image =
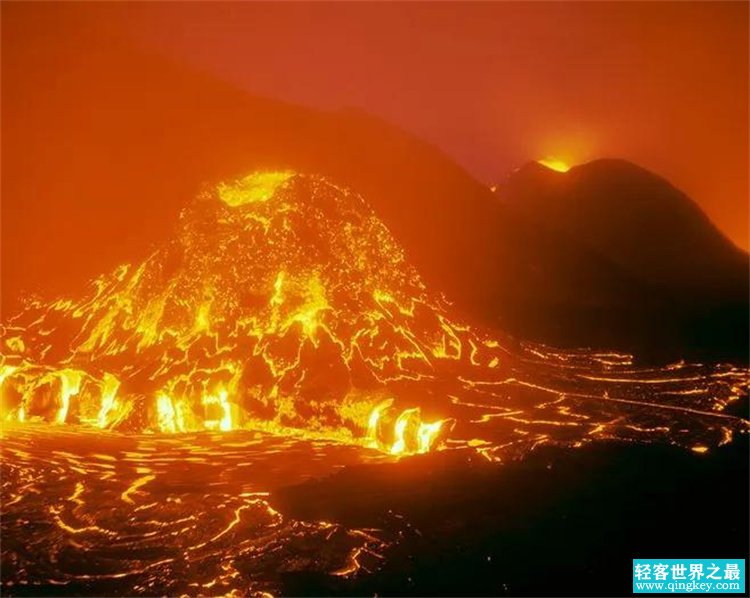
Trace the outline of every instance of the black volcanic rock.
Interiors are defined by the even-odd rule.
[[[626,563],[637,554],[687,555],[702,553],[745,554],[748,536],[747,439],[745,434],[736,441],[700,457],[658,444],[645,446],[616,444],[589,446],[573,452],[545,447],[521,461],[501,465],[451,460],[446,453],[391,465],[351,468],[331,477],[285,488],[276,495],[279,508],[296,516],[345,522],[349,525],[385,527],[394,522],[410,522],[376,574],[350,582],[290,574],[284,593],[341,596],[363,595],[578,596],[630,596],[632,584],[627,574],[612,575],[613,563]],[[717,512],[729,513],[726,530],[713,524]],[[689,513],[695,522],[689,527],[682,523]]]

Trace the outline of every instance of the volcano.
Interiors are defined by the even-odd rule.
[[[206,192],[182,212],[174,238],[136,267],[124,266],[96,282],[95,292],[81,302],[31,306],[9,329],[6,347],[20,350],[6,368],[7,384],[16,389],[18,419],[39,416],[56,422],[85,421],[132,431],[151,429],[166,432],[243,427],[251,420],[313,430],[366,423],[374,404],[363,415],[356,397],[368,392],[367,405],[387,383],[431,375],[431,358],[460,358],[460,340],[435,299],[429,296],[416,271],[405,262],[403,251],[360,197],[319,177],[308,177],[289,172],[256,173]],[[403,427],[415,420],[414,449],[426,452],[442,423],[423,424],[413,409],[401,419]],[[59,359],[59,368],[48,373],[24,366],[27,359],[36,364]],[[394,452],[402,452],[407,446],[403,430],[392,442]]]
[[[576,445],[597,438],[667,437],[670,441],[701,448],[728,441],[745,423],[721,411],[741,395],[745,371],[728,365],[693,366],[682,363],[656,370],[636,368],[627,354],[553,350],[462,323],[442,295],[429,290],[393,236],[360,195],[324,177],[285,171],[259,172],[208,187],[181,212],[174,235],[140,264],[124,265],[98,280],[83,299],[33,302],[4,328],[3,381],[5,418],[91,425],[129,432],[177,432],[247,428],[336,439],[397,454],[424,453],[436,447],[479,447],[490,459],[545,443]],[[673,426],[685,418],[691,425]]]
[[[577,309],[570,303],[572,327],[563,325],[561,337],[611,346],[629,346],[642,356],[649,354],[658,358],[679,355],[711,360],[726,359],[747,361],[748,287],[748,255],[730,242],[710,221],[693,200],[662,177],[624,160],[600,159],[559,172],[536,162],[528,163],[512,173],[498,189],[499,197],[504,206],[526,221],[551,233],[566,235],[632,279],[632,286],[641,290],[641,298],[624,305],[611,298],[605,299],[595,310]],[[587,259],[583,253],[575,259]]]

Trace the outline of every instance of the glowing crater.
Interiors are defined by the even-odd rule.
[[[554,171],[564,173],[571,169],[571,165],[562,160],[552,157],[549,157],[538,160],[538,163]]]

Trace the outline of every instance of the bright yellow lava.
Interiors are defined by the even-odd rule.
[[[232,184],[221,183],[218,187],[218,194],[221,200],[229,206],[234,207],[256,202],[264,202],[270,199],[281,185],[294,176],[295,172],[287,171],[279,171],[275,172],[255,172]]]
[[[167,250],[158,250],[139,266],[126,266],[97,281],[95,293],[79,302],[35,303],[14,322],[0,358],[0,387],[5,386],[11,419],[93,424],[99,427],[173,434],[200,430],[227,431],[250,427],[287,435],[290,429],[369,446],[394,455],[425,453],[438,446],[449,427],[444,419],[423,420],[420,408],[383,403],[379,393],[393,381],[416,379],[433,371],[433,360],[461,360],[461,328],[447,319],[442,306],[434,302],[383,224],[359,198],[332,185],[325,178],[279,171],[252,173],[238,180],[220,184],[187,209],[171,249],[172,269],[166,277]],[[47,348],[37,338],[51,338],[58,317],[76,328],[72,357],[61,363],[44,360]],[[134,371],[116,364],[138,364]],[[115,366],[112,370],[100,369],[104,362]],[[209,217],[197,207],[208,206]]]
[[[568,171],[572,167],[569,164],[557,158],[548,157],[543,159],[538,160],[538,163],[554,171],[563,173]]]

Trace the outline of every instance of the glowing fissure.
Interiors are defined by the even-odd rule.
[[[182,211],[175,234],[140,265],[124,265],[94,283],[91,293],[79,301],[34,302],[4,325],[0,371],[3,418],[11,420],[82,424],[125,431],[173,433],[249,429],[298,434],[369,447],[391,455],[417,454],[443,447],[475,447],[493,459],[514,444],[528,448],[547,441],[576,445],[594,438],[634,438],[649,432],[687,446],[709,447],[748,427],[744,420],[727,416],[718,424],[707,416],[720,412],[746,390],[747,371],[735,367],[680,364],[657,370],[634,369],[630,356],[589,351],[561,351],[527,343],[512,351],[502,336],[462,325],[449,316],[446,303],[427,289],[393,237],[360,196],[321,177],[283,172],[255,173],[205,192]],[[653,405],[669,407],[663,413],[643,415]],[[674,418],[688,418],[678,426]]]

